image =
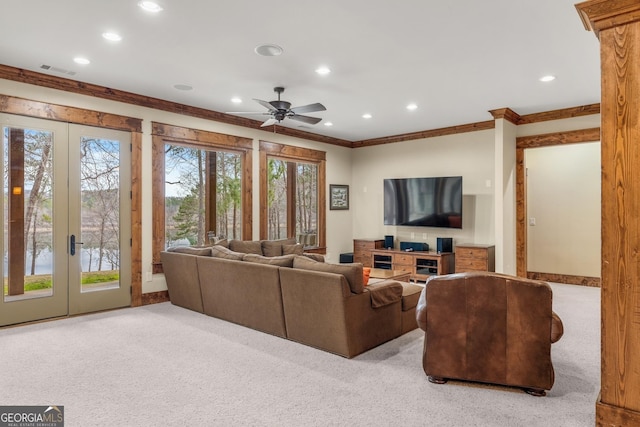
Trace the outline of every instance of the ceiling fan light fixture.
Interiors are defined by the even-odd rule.
[[[366,113],[361,116],[365,119],[371,119],[372,117],[372,115],[368,113]]]
[[[408,104],[406,108],[408,109],[406,110],[412,111],[417,109],[418,108],[416,104],[415,103],[412,103]]]
[[[261,44],[263,45],[258,45],[254,50],[258,55],[265,56],[277,56],[282,55],[283,51],[282,47],[279,46],[274,44]]]
[[[333,125],[333,123],[331,122],[325,122],[324,125],[328,127],[334,126]]]
[[[231,102],[235,104],[239,104],[242,103],[242,99],[238,97],[233,97],[232,99],[231,97]]]
[[[320,75],[327,75],[331,73],[331,71],[328,67],[324,66],[321,66],[315,70],[316,73]]]

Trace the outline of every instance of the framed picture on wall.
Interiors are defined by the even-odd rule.
[[[349,185],[338,185],[330,184],[330,210],[349,210]]]

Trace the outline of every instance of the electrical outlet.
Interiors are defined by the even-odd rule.
[[[153,272],[147,272],[146,275],[146,280],[147,282],[151,282],[153,280],[152,273]]]
[[[531,226],[535,226],[536,224],[536,218],[534,217],[530,217],[529,220],[529,225]]]
[[[422,235],[422,239],[425,239],[426,241],[427,237],[427,233],[423,233]]]

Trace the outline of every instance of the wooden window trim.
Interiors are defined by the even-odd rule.
[[[153,273],[163,273],[160,254],[164,250],[165,238],[164,182],[165,176],[164,151],[165,144],[180,145],[208,150],[221,150],[239,154],[242,162],[242,240],[252,240],[252,161],[253,143],[252,139],[213,132],[192,129],[155,122],[152,122],[152,224],[152,253]]]

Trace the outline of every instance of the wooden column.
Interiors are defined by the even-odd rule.
[[[602,94],[601,101],[602,191],[602,287],[601,387],[600,396],[596,404],[596,426],[640,426],[640,269],[640,2],[636,0],[591,0],[576,5],[586,28],[594,31],[600,40]]]
[[[24,194],[24,129],[10,128],[8,158],[10,169],[8,175],[9,194],[8,199],[8,217],[9,222],[8,229],[9,248],[8,253],[8,295],[19,295],[24,294],[25,262],[25,253]]]

